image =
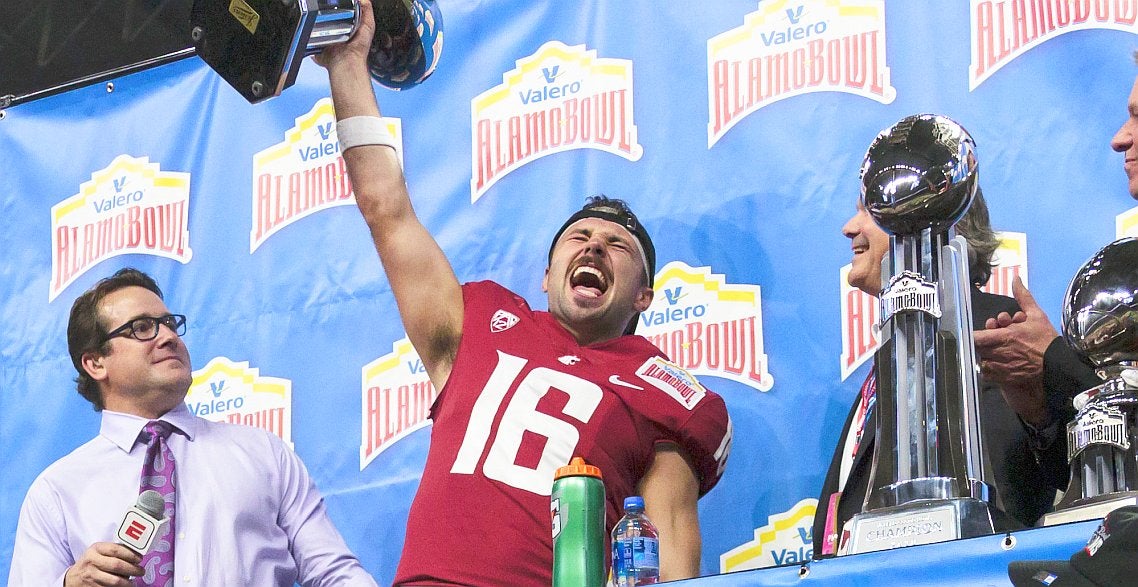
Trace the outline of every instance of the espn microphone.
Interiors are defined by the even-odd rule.
[[[165,503],[161,495],[156,490],[146,490],[140,494],[135,505],[128,509],[121,522],[116,533],[119,542],[142,556],[149,550],[162,527],[167,521],[163,516]]]

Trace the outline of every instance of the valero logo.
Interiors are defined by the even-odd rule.
[[[1121,214],[1116,217],[1116,239],[1127,237],[1138,237],[1138,206]]]
[[[507,174],[532,161],[551,154],[574,149],[591,148],[611,153],[632,161],[640,160],[643,150],[638,141],[633,115],[632,62],[624,59],[598,58],[595,50],[586,50],[584,45],[568,46],[558,41],[548,41],[535,54],[516,60],[516,68],[503,74],[503,83],[480,94],[472,100],[472,161],[471,202],[475,202],[497,181]]]
[[[252,221],[250,233],[250,254],[270,237],[288,225],[322,210],[356,203],[336,133],[335,114],[330,98],[321,98],[309,112],[295,119],[295,125],[286,131],[283,141],[254,155],[253,162],[252,207]],[[401,124],[399,119],[383,118],[388,130],[401,141]],[[402,165],[402,149],[396,151]]]
[[[233,361],[225,357],[215,357],[202,369],[194,371],[192,383],[185,401],[191,412],[208,420],[248,425],[266,430],[274,434],[291,446],[292,394],[291,380],[260,375],[258,368],[252,368],[247,361]]]
[[[693,268],[680,261],[671,261],[658,272],[655,279],[656,294],[652,305],[640,315],[636,333],[645,337],[663,351],[677,367],[694,375],[709,375],[727,378],[762,391],[769,391],[773,385],[773,378],[768,369],[768,360],[764,350],[762,332],[761,290],[759,286],[726,284],[723,274],[712,274],[709,267]]]
[[[148,157],[138,158],[120,154],[105,168],[92,174],[91,180],[83,183],[78,193],[53,206],[51,210],[52,274],[49,290],[49,302],[53,300],[71,283],[99,262],[116,256],[130,253],[155,255],[187,263],[192,257],[189,241],[188,219],[190,174],[182,172],[162,172],[157,163],[150,163]]]
[[[834,91],[852,93],[887,105],[895,99],[896,91],[890,84],[890,71],[886,64],[885,8],[883,0],[805,0],[798,2],[778,0],[759,3],[758,11],[745,15],[743,25],[712,37],[707,43],[709,115],[708,130],[708,149],[741,119],[763,107],[787,98],[813,92]]]
[[[969,90],[974,90],[1003,66],[1035,47],[1062,34],[1089,29],[1109,29],[1138,33],[1138,0],[971,0],[970,7],[971,35],[971,65],[969,69]]]
[[[768,524],[754,530],[754,540],[745,543],[720,555],[720,572],[724,573],[750,569],[756,569],[795,563],[803,563],[812,559],[812,531],[817,502],[816,498],[808,498],[800,501],[786,511],[768,516]]]
[[[1027,264],[1027,237],[1025,233],[1013,232],[998,232],[996,235],[1000,242],[1000,246],[995,252],[992,259],[993,266],[989,280],[981,289],[989,293],[1013,297],[1013,279],[1018,276],[1023,282],[1025,286],[1029,286]]]
[[[879,339],[877,327],[879,308],[878,298],[849,285],[847,279],[853,264],[848,264],[840,269],[840,307],[842,322],[841,381],[845,380],[868,359],[872,357],[879,344]]]
[[[412,432],[430,424],[430,409],[437,395],[421,360],[406,337],[393,344],[393,352],[380,357],[364,366],[362,370],[362,436],[360,456],[360,467],[361,471],[383,451]]]

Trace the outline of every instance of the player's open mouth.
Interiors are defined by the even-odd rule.
[[[570,285],[573,291],[583,296],[596,298],[602,295],[607,291],[608,285],[608,281],[602,272],[595,267],[585,265],[581,265],[574,270],[570,277]]]

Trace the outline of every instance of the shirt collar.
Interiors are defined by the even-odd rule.
[[[143,428],[149,420],[136,415],[103,410],[100,434],[125,452],[130,452]],[[199,423],[198,418],[192,414],[184,403],[179,403],[176,407],[158,418],[171,424],[192,442],[197,432]]]

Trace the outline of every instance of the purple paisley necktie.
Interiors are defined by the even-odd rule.
[[[163,497],[165,504],[164,516],[167,522],[140,563],[145,571],[144,576],[135,579],[135,585],[147,587],[166,587],[173,586],[175,521],[175,492],[176,478],[174,457],[166,439],[175,429],[173,425],[163,421],[151,421],[146,424],[139,439],[147,439],[147,447],[143,467],[141,472],[140,493],[147,490],[155,490]]]

